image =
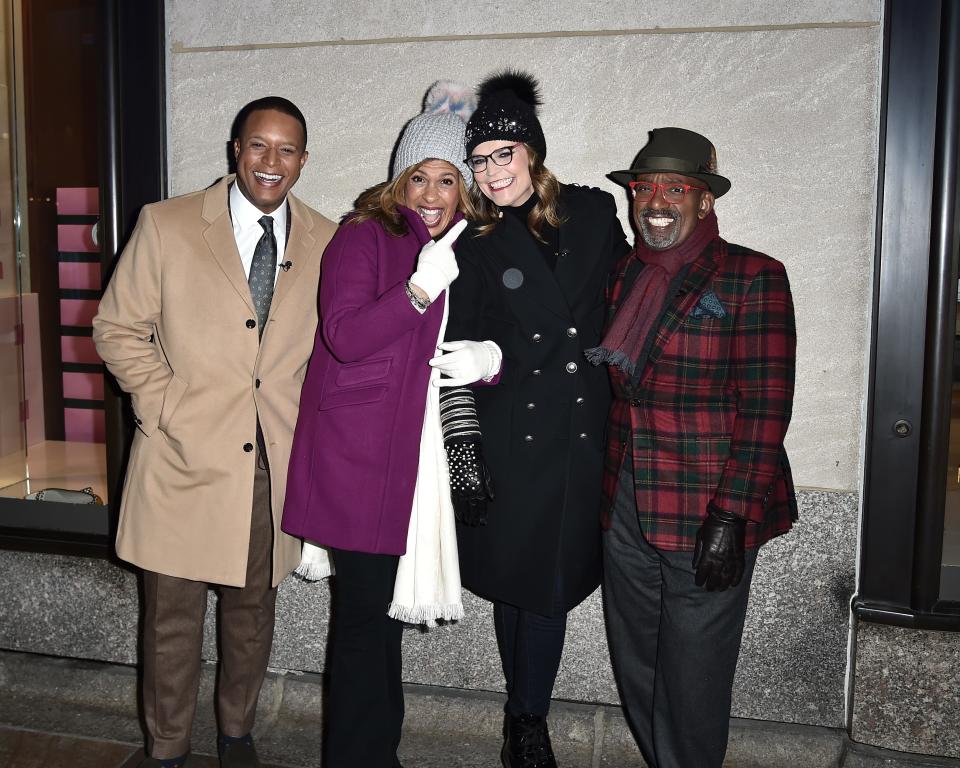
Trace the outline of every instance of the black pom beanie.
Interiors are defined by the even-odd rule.
[[[466,152],[469,157],[478,145],[487,141],[496,140],[523,142],[533,148],[542,160],[546,155],[546,143],[537,115],[536,107],[541,103],[538,82],[528,73],[517,71],[505,70],[489,76],[477,88],[478,106],[466,126]]]

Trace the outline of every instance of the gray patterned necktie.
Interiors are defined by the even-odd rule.
[[[259,224],[263,227],[264,232],[255,248],[248,279],[251,296],[257,313],[259,337],[262,336],[272,300],[276,275],[277,253],[277,244],[273,231],[274,220],[271,216],[265,215],[259,219]]]

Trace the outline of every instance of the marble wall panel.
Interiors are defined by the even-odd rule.
[[[601,187],[616,194],[623,222],[628,226],[626,196],[604,174],[628,166],[651,128],[666,125],[684,126],[707,134],[717,146],[721,171],[733,180],[733,189],[717,205],[723,235],[785,261],[795,294],[799,338],[797,396],[788,444],[799,485],[838,490],[857,489],[870,301],[877,151],[877,94],[880,28],[870,27],[604,37],[559,37],[525,40],[472,40],[171,53],[169,89],[171,191],[180,193],[203,187],[225,172],[229,127],[240,105],[269,91],[290,97],[304,109],[310,128],[311,156],[295,192],[333,219],[347,212],[358,192],[386,177],[391,152],[403,122],[416,113],[427,86],[439,76],[474,83],[495,68],[508,64],[529,69],[542,80],[544,101],[541,116],[548,144],[547,163],[561,179]],[[187,6],[174,4],[171,18],[180,20]]]
[[[960,758],[960,647],[960,633],[917,630],[860,622],[857,631],[857,644],[851,737],[855,741],[890,749]]]
[[[763,549],[754,578],[734,696],[734,716],[837,727],[843,726],[843,682],[846,665],[847,606],[853,585],[854,525],[857,501],[854,494],[800,493],[801,521],[794,531]],[[139,602],[135,572],[103,560],[0,550],[0,648],[51,655],[131,664],[137,662]],[[465,620],[426,631],[410,628],[404,634],[405,680],[414,683],[501,692],[503,685],[489,604],[465,592]],[[272,668],[302,672],[324,671],[329,620],[329,584],[286,580],[279,593]],[[600,592],[596,592],[570,615],[564,655],[554,694],[560,700],[615,704],[619,702],[609,663]],[[204,659],[216,658],[214,597],[211,593],[204,636]]]
[[[293,44],[309,41],[354,40],[432,36],[478,36],[527,34],[554,31],[658,30],[665,28],[691,28],[770,25],[876,23],[880,17],[879,0],[814,0],[804,3],[773,3],[762,0],[690,0],[674,4],[627,2],[530,0],[521,7],[508,7],[495,0],[480,0],[468,3],[445,0],[409,0],[402,4],[381,0],[350,4],[324,0],[288,0],[266,4],[237,0],[168,0],[167,11],[169,37],[175,46],[198,47],[251,44]]]

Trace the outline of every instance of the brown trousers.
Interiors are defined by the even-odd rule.
[[[253,729],[257,702],[269,659],[273,636],[277,588],[271,588],[273,535],[268,471],[260,468],[258,459],[253,494],[251,529],[245,587],[240,588],[215,585],[144,571],[143,704],[149,755],[161,759],[177,757],[188,752],[200,678],[202,641],[208,586],[214,586],[219,597],[220,664],[216,695],[219,732],[234,737],[246,735]]]

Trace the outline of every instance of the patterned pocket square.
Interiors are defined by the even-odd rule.
[[[715,318],[719,319],[726,316],[726,311],[714,291],[707,291],[701,298],[689,315],[694,318]]]

